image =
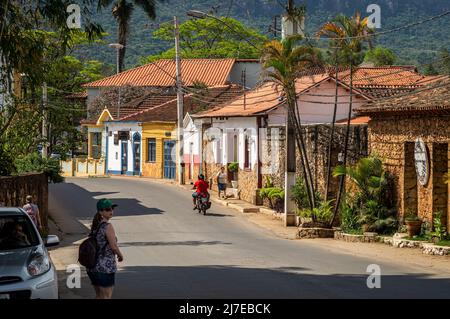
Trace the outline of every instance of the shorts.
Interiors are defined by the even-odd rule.
[[[227,184],[223,183],[219,183],[218,186],[218,190],[221,191],[225,191],[226,189]]]
[[[97,286],[105,288],[112,287],[115,285],[115,273],[111,273],[91,272],[87,272],[93,286]]]

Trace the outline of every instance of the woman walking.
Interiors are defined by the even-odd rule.
[[[109,221],[112,217],[114,208],[118,206],[107,199],[102,199],[97,202],[97,212],[93,220],[91,231],[91,236],[95,236],[97,243],[97,261],[95,267],[87,270],[88,275],[95,290],[96,294],[96,299],[111,299],[115,282],[115,274],[117,271],[116,255],[119,262],[123,262],[123,256],[117,244],[117,240],[113,226]]]

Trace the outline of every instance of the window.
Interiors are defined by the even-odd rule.
[[[245,136],[245,141],[244,145],[245,149],[244,150],[245,154],[244,161],[244,168],[249,169],[250,167],[250,148],[249,137],[247,136]]]
[[[233,160],[234,162],[238,162],[238,137],[239,136],[235,135],[233,137]]]
[[[101,156],[101,147],[102,133],[92,133],[92,143],[91,150],[92,158],[97,159],[99,159]]]
[[[150,138],[148,139],[147,140],[147,161],[150,162],[156,162],[156,139],[154,138]]]

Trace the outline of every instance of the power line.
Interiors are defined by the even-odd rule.
[[[327,37],[324,38],[320,37],[315,37],[317,38],[311,37],[306,38],[304,39],[316,40],[320,39],[325,40],[348,40],[366,38],[380,36],[400,31],[406,29],[407,29],[420,25],[442,18],[448,15],[450,15],[450,10],[442,13],[438,15],[431,17],[427,19],[412,23],[408,24],[404,26],[380,32],[372,33],[366,35],[337,38],[333,38]]]

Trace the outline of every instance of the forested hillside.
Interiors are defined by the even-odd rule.
[[[160,23],[170,21],[174,15],[178,15],[181,21],[188,19],[186,12],[191,9],[195,9],[211,13],[220,16],[229,16],[237,19],[247,26],[253,27],[269,37],[273,37],[273,33],[268,31],[273,22],[273,16],[278,15],[284,11],[284,0],[166,0],[157,2],[157,18],[152,22],[137,6],[131,20],[131,28],[126,59],[126,67],[129,68],[139,63],[140,58],[155,54],[172,47],[174,43],[153,39],[152,34]],[[374,3],[379,4],[382,10],[382,31],[412,23],[441,13],[450,9],[450,0],[312,0],[302,1],[298,0],[297,4],[305,3],[307,7],[307,14],[306,29],[312,35],[321,24],[340,13],[351,15],[356,9],[367,15],[366,10],[368,5]],[[427,63],[436,58],[439,50],[444,47],[450,49],[450,15],[441,19],[423,24],[403,31],[379,37],[377,43],[391,48],[400,58],[398,63],[420,64]],[[77,56],[84,59],[97,59],[111,64],[115,64],[115,51],[106,44],[113,42],[117,42],[116,35],[117,24],[111,14],[112,9],[108,8],[97,14],[96,19],[109,34],[103,44],[97,44],[83,47],[76,52]]]

